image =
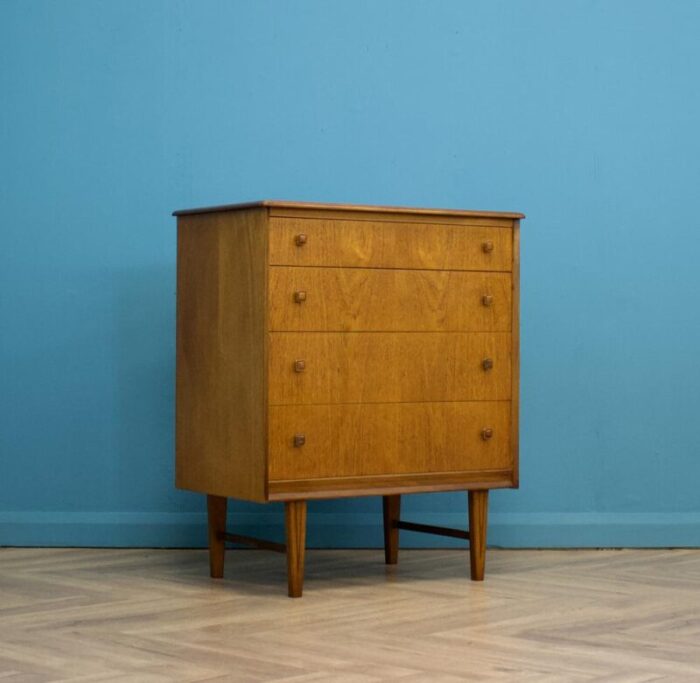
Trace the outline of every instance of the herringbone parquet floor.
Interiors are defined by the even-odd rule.
[[[249,550],[228,551],[225,580],[208,580],[205,551],[152,550],[0,549],[0,683],[118,681],[144,683],[170,681],[294,682],[455,681],[598,681],[639,683],[649,681],[700,681],[700,550],[553,551],[488,551],[486,581],[482,584],[469,582],[465,551],[401,551],[398,567],[385,568],[381,551],[308,551],[305,596],[300,600],[287,599],[284,556]]]

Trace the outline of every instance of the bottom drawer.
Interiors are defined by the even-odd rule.
[[[298,406],[270,406],[269,411],[269,477],[271,481],[282,480],[499,469],[509,469],[513,465],[510,444],[510,401],[505,401],[481,402],[354,404]]]

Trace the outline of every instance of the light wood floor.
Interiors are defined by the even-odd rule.
[[[225,580],[210,581],[205,551],[150,550],[0,549],[0,683],[59,681],[283,681],[287,682],[460,681],[700,681],[700,550],[554,551],[488,551],[486,582],[470,583],[465,551],[401,551],[398,567],[385,568],[381,551],[308,551],[305,596],[300,600],[287,599],[284,556],[258,551],[228,551]]]

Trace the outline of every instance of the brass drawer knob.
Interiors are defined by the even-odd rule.
[[[294,447],[302,447],[305,443],[305,435],[303,434],[295,434],[293,439]]]
[[[492,438],[493,436],[493,429],[491,428],[483,428],[481,434],[482,439],[486,441]]]
[[[306,244],[307,242],[307,235],[302,233],[295,236],[295,244],[298,246],[302,246]]]
[[[485,253],[489,253],[493,251],[494,249],[494,245],[492,241],[488,240],[482,243],[482,251]]]
[[[486,371],[490,370],[493,368],[494,364],[493,359],[489,358],[485,358],[482,362],[482,368]]]
[[[306,301],[307,296],[306,291],[301,290],[299,291],[295,291],[294,294],[294,301],[297,303],[301,303],[305,301]]]
[[[305,368],[305,361],[300,359],[301,360],[295,360],[294,365],[294,370],[297,374],[298,373],[304,372]]]
[[[490,307],[493,303],[493,296],[491,295],[484,295],[482,298],[482,305],[486,307]]]

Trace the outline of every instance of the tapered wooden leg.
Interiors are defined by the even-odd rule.
[[[227,498],[213,495],[207,495],[208,525],[209,558],[210,560],[210,576],[213,578],[222,578],[224,567],[225,543],[223,534],[226,530]]]
[[[286,535],[288,582],[288,597],[301,597],[303,588],[306,530],[306,518],[307,504],[305,500],[285,502],[285,519]]]
[[[486,546],[488,499],[488,490],[476,490],[468,492],[469,526],[470,562],[471,579],[475,581],[482,581],[484,577]]]
[[[383,500],[384,545],[385,555],[385,563],[389,565],[397,564],[398,559],[399,537],[399,529],[394,527],[394,523],[400,519],[401,495],[384,495]]]

